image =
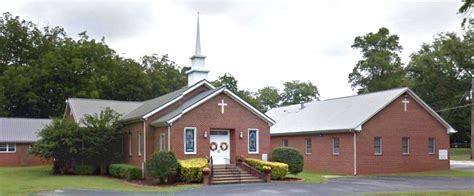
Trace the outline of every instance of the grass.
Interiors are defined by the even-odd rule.
[[[34,166],[30,167],[0,167],[0,195],[29,195],[33,193],[49,191],[57,189],[89,189],[108,190],[130,192],[130,191],[139,192],[172,192],[199,187],[199,185],[184,185],[155,187],[143,187],[130,185],[118,179],[111,178],[100,176],[82,176],[70,175],[64,176],[52,175],[50,174],[51,166]]]
[[[445,170],[443,171],[439,171],[421,172],[405,173],[385,174],[378,174],[375,176],[420,176],[439,177],[459,177],[474,178],[474,171],[460,170]]]
[[[451,148],[450,151],[450,156],[451,160],[470,160],[470,148]]]
[[[326,179],[323,175],[323,174],[315,172],[304,171],[296,175],[288,174],[287,177],[296,178],[300,178],[304,179],[303,183],[322,183],[326,181]]]
[[[371,196],[461,196],[474,195],[474,190],[470,190],[464,191],[466,190],[458,190],[456,191],[447,191],[419,192],[401,192],[381,193],[370,193],[364,195]]]

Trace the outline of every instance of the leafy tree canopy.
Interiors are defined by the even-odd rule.
[[[180,72],[181,68],[169,59],[167,55],[162,56],[158,55],[144,56],[139,63],[132,59],[121,57],[105,43],[104,38],[98,41],[89,37],[86,32],[80,33],[78,41],[68,37],[64,29],[57,27],[46,27],[40,28],[34,23],[20,19],[20,17],[5,13],[0,19],[0,107],[0,115],[14,117],[42,117],[61,116],[64,112],[65,100],[70,97],[94,98],[133,101],[141,101],[159,96],[186,86],[185,74]]]
[[[282,101],[282,105],[286,105],[297,104],[319,99],[319,94],[318,89],[311,81],[305,82],[301,82],[297,80],[293,81],[284,83],[284,89],[282,95],[281,93]]]
[[[364,93],[378,91],[402,86],[404,85],[405,75],[399,54],[403,48],[399,45],[399,39],[397,35],[391,35],[387,28],[380,28],[377,33],[369,33],[363,36],[357,36],[354,41],[352,48],[361,50],[362,59],[356,65],[353,70],[349,75],[349,81],[351,84],[352,88],[357,89],[359,94]]]
[[[469,132],[470,107],[459,108],[455,110],[449,110],[439,111],[439,110],[470,104],[469,92],[474,70],[474,62],[472,57],[474,56],[474,31],[467,31],[462,38],[453,33],[445,33],[438,35],[432,43],[423,44],[420,50],[412,54],[410,62],[406,69],[410,80],[411,88],[425,101],[456,129],[460,132],[452,136],[459,142],[463,142],[468,138]]]

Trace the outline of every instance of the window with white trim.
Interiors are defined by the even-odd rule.
[[[339,155],[340,151],[340,141],[338,137],[334,137],[332,141],[333,147],[333,154],[335,155]]]
[[[382,153],[382,138],[380,137],[374,137],[374,154],[377,155],[381,155]]]
[[[307,138],[306,140],[305,138],[305,153],[308,154],[312,154],[312,142],[311,138]]]
[[[185,128],[184,129],[184,153],[187,154],[196,154],[196,128],[194,127],[187,127]]]
[[[138,144],[138,156],[141,156],[142,154],[142,149],[143,151],[142,147],[143,149],[142,142],[142,135],[139,129],[138,134],[137,138],[138,137],[137,139],[139,141],[137,142]]]
[[[435,143],[435,138],[428,138],[428,153],[431,154],[435,154],[435,145],[436,141]]]
[[[133,139],[131,131],[129,134],[129,156],[132,156],[132,143]]]
[[[288,139],[283,139],[283,144],[282,145],[286,147],[288,147],[289,143],[288,145]]]
[[[248,129],[248,153],[251,154],[258,154],[259,150],[259,138],[258,129]]]
[[[165,135],[166,134],[162,133],[160,135],[160,151],[164,151],[165,149]]]
[[[14,143],[0,143],[0,153],[12,153],[16,152],[16,144]]]
[[[407,137],[403,137],[402,140],[402,154],[409,154],[409,138]]]

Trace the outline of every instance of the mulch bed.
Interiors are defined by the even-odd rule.
[[[130,181],[124,180],[122,181],[132,186],[147,187],[171,187],[179,185],[198,185],[202,183],[186,183],[178,182],[170,184],[160,184],[156,181],[150,180],[132,180]]]

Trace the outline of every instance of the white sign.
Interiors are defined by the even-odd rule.
[[[268,155],[266,154],[262,154],[262,159],[263,161],[267,161],[268,159]]]
[[[439,160],[448,160],[448,150],[446,149],[440,149],[438,154],[439,156]]]

